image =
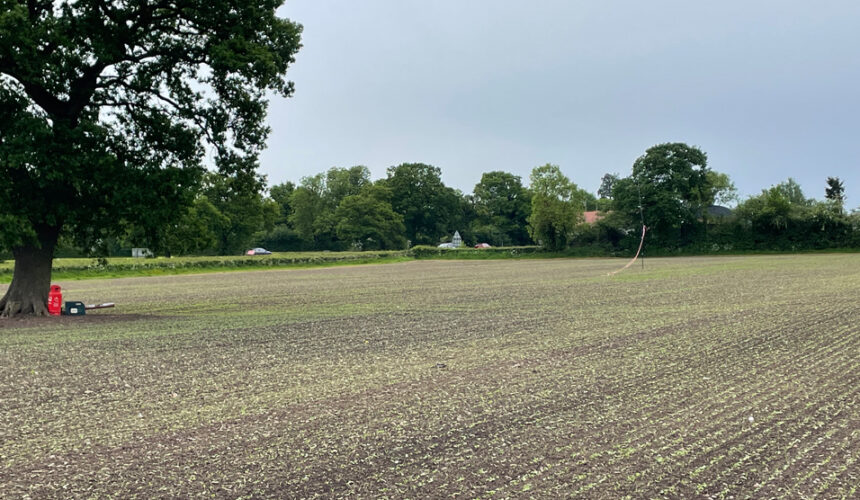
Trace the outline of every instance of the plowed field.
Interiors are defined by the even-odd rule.
[[[860,255],[839,255],[653,259],[609,278],[606,274],[624,264],[619,260],[433,261],[341,268],[175,276],[61,283],[67,300],[119,303],[117,308],[74,317],[0,321],[0,497],[432,498],[859,498],[860,482]]]

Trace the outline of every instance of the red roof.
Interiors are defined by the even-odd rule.
[[[584,214],[584,222],[590,224],[594,224],[605,216],[598,211],[585,211]]]

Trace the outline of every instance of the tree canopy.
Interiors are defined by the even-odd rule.
[[[838,177],[827,177],[826,181],[827,185],[825,192],[825,198],[834,202],[837,206],[839,211],[842,212],[842,206],[846,198],[844,184]]]
[[[82,0],[44,1],[0,0],[0,163],[0,175],[7,180],[0,189],[1,244],[12,249],[16,264],[12,285],[0,302],[0,314],[44,313],[54,247],[61,233],[69,235],[81,248],[94,248],[133,224],[148,238],[156,238],[164,225],[192,203],[202,179],[207,151],[215,167],[236,192],[257,192],[263,183],[256,170],[259,151],[265,146],[267,93],[289,97],[294,87],[284,76],[300,46],[301,26],[275,14],[283,0]]]
[[[460,196],[455,190],[444,185],[441,179],[441,170],[431,165],[416,163],[406,163],[391,167],[387,170],[387,178],[383,182],[392,192],[391,204],[396,213],[402,214],[407,238],[414,244],[435,244],[444,236],[457,229],[453,227],[457,222],[462,209]]]
[[[232,180],[210,172],[205,178],[203,196],[217,211],[220,216],[213,220],[211,227],[215,237],[215,252],[221,255],[229,255],[242,252],[250,243],[255,233],[261,230],[268,231],[272,230],[280,212],[280,206],[273,200],[253,191],[249,192],[234,188]]]
[[[602,199],[612,199],[613,195],[612,193],[614,186],[619,179],[619,175],[616,173],[605,173],[601,179],[601,182],[597,192],[597,196]]]
[[[650,234],[658,244],[674,247],[688,243],[704,228],[703,223],[708,207],[733,192],[734,188],[727,176],[711,171],[707,165],[707,155],[698,148],[681,143],[667,143],[651,147],[633,163],[631,177],[617,180],[613,189],[614,206],[638,225],[642,216]]]
[[[337,234],[340,239],[351,244],[353,248],[365,250],[401,249],[406,245],[405,230],[402,216],[394,212],[390,203],[391,191],[382,184],[366,186],[359,194],[345,196],[338,206],[335,214],[337,222],[336,229]]]
[[[316,247],[332,250],[344,247],[337,234],[337,219],[335,213],[341,202],[347,197],[357,195],[365,188],[372,184],[369,169],[363,166],[355,166],[348,168],[334,167],[323,173],[303,178],[300,186],[293,191],[289,203],[291,212],[289,219],[299,236]]]
[[[498,171],[483,173],[480,181],[473,190],[473,200],[476,216],[473,231],[480,240],[499,246],[528,244],[530,240],[527,230],[527,219],[531,211],[531,195],[528,189],[523,186],[520,177],[506,172]]]
[[[274,186],[269,189],[269,194],[272,200],[278,204],[279,210],[278,216],[276,220],[276,224],[286,224],[292,211],[291,200],[292,195],[296,188],[295,184],[288,181]]]
[[[741,224],[749,228],[752,241],[755,245],[776,249],[820,248],[849,246],[852,230],[850,220],[842,214],[841,210],[834,210],[832,206],[833,200],[818,202],[805,196],[799,184],[794,179],[790,178],[785,181],[762,191],[759,195],[750,197],[737,207],[736,215]]]
[[[529,231],[532,238],[550,250],[562,250],[569,244],[574,228],[582,219],[583,206],[581,194],[581,190],[564,175],[557,165],[547,164],[542,166],[534,168],[530,176],[532,196],[532,207],[529,219]]]

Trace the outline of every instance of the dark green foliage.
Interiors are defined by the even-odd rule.
[[[642,219],[649,230],[649,242],[663,247],[676,248],[688,245],[704,237],[706,229],[707,208],[719,200],[730,197],[734,188],[727,176],[711,171],[707,166],[707,155],[699,149],[680,143],[665,143],[650,148],[634,162],[632,176],[616,181],[613,191],[613,207],[627,217],[629,230],[641,228]]]
[[[845,200],[844,191],[844,185],[842,181],[837,177],[829,177],[826,179],[827,185],[825,192],[825,198],[832,200],[842,202]]]
[[[414,244],[436,244],[444,236],[458,230],[463,231],[466,226],[456,227],[467,223],[465,219],[465,203],[457,191],[444,185],[441,179],[441,172],[439,168],[421,163],[405,163],[388,169],[388,176],[382,183],[392,191],[391,203],[394,211],[402,215],[406,232],[406,238]]]
[[[833,202],[834,208],[841,213],[843,209],[843,205],[846,199],[844,185],[842,181],[837,177],[827,177],[826,181],[827,185],[825,192],[825,198]]]
[[[260,184],[253,171],[266,134],[264,90],[290,95],[293,86],[282,78],[299,45],[300,26],[275,17],[276,1],[184,1],[178,7],[172,2],[6,2],[0,23],[0,72],[11,77],[0,81],[3,129],[3,175],[11,181],[0,196],[1,212],[20,221],[16,225],[4,224],[3,238],[12,243],[32,238],[34,228],[41,224],[59,226],[75,235],[83,247],[133,221],[152,228],[171,218],[177,205],[189,205],[201,173],[202,142],[209,139],[221,173],[239,178],[242,189],[254,189]]]
[[[850,230],[850,235],[848,243],[846,246],[853,248],[860,248],[860,210],[855,210],[847,217],[848,223]]]
[[[154,249],[159,253],[169,256],[176,255],[186,255],[212,252],[216,250],[223,229],[229,227],[231,223],[230,218],[222,213],[208,198],[201,196],[195,200],[193,204],[183,216],[176,223],[170,223],[164,227],[164,234],[157,240],[161,243]]]
[[[594,224],[582,223],[577,225],[573,232],[571,247],[580,249],[588,247],[601,250],[608,254],[613,254],[617,252],[626,252],[635,251],[639,243],[641,233],[636,233],[627,228],[628,224],[627,218],[618,212],[606,212],[603,217]]]
[[[262,231],[254,235],[254,239],[249,246],[256,247],[261,247],[274,252],[285,252],[308,251],[313,250],[313,245],[301,238],[295,230],[288,225],[280,224],[275,226],[270,232]]]
[[[759,249],[799,250],[806,249],[816,249],[849,246],[851,242],[852,228],[850,219],[834,208],[835,201],[818,202],[805,197],[799,185],[793,179],[789,179],[764,191],[759,195],[749,198],[737,207],[736,214],[738,227],[734,234],[735,246]]]
[[[266,231],[272,230],[280,210],[279,205],[271,199],[265,198],[258,192],[246,191],[236,187],[236,180],[217,175],[211,174],[206,177],[203,194],[220,216],[210,217],[215,238],[215,251],[220,255],[240,254],[249,247],[255,233],[262,229]]]
[[[514,246],[511,236],[503,227],[492,224],[481,224],[477,222],[473,222],[470,233],[471,238],[478,243],[487,243],[493,246]],[[522,227],[522,230],[526,231],[526,227]]]
[[[145,227],[129,224],[126,235],[119,240],[107,239],[106,255],[117,256],[130,256],[130,249],[134,247],[145,247],[159,255],[170,256],[178,256],[196,254],[217,254],[220,237],[231,226],[231,220],[205,196],[197,196],[190,207],[178,207],[176,215],[173,220],[156,229],[157,232],[154,237],[146,232]],[[64,257],[81,256],[69,253],[68,249],[61,253],[61,247],[57,247],[56,257]]]
[[[80,248],[99,248],[108,237],[122,235],[132,223],[144,238],[154,242],[194,199],[203,174],[204,143],[209,145],[219,174],[230,179],[233,192],[256,193],[263,183],[255,172],[259,151],[265,146],[267,92],[289,97],[293,85],[283,77],[300,45],[301,26],[275,16],[280,0],[208,0],[103,2],[96,0],[60,1],[0,1],[0,176],[7,181],[0,188],[0,245],[12,248],[18,258],[37,253],[51,256],[58,234],[70,235]],[[7,292],[13,296],[28,283],[40,289],[36,295],[47,295],[47,283],[22,276]],[[27,303],[20,311],[41,313],[40,306]]]
[[[385,250],[402,249],[406,246],[405,230],[402,216],[394,212],[386,197],[378,194],[382,189],[377,189],[345,197],[338,206],[335,215],[337,221],[336,230],[338,236],[343,242],[348,242],[355,248],[361,250]]]
[[[483,174],[481,180],[475,187],[473,193],[473,201],[476,216],[472,228],[475,239],[497,246],[523,245],[531,242],[527,229],[527,219],[531,212],[531,194],[522,184],[520,177],[506,172],[496,171]]]
[[[348,246],[337,234],[338,221],[335,214],[338,207],[345,198],[358,194],[371,185],[369,169],[363,166],[355,166],[350,168],[331,168],[327,173],[303,178],[300,186],[294,190],[289,200],[291,213],[287,219],[297,233],[307,244],[316,249],[341,250]]]
[[[556,165],[548,164],[534,168],[530,176],[532,197],[531,213],[528,219],[529,223],[528,229],[532,239],[547,249],[554,251],[563,249],[568,245],[573,234],[574,227],[582,220],[583,202],[582,191],[564,175]]]
[[[279,208],[279,214],[276,220],[276,224],[287,224],[289,217],[292,212],[291,197],[297,187],[291,182],[286,182],[271,187],[269,191],[270,198],[278,204]]]
[[[325,188],[323,174],[317,174],[316,176],[303,178],[299,187],[295,189],[290,198],[291,213],[288,218],[289,222],[301,238],[314,244],[316,237],[315,222],[318,216],[323,213]]]
[[[640,193],[645,225],[649,227],[649,233],[658,244],[676,246],[692,240],[698,225],[697,219],[702,208],[700,193],[705,190],[707,179],[707,156],[699,150],[680,143],[655,145],[634,162],[632,176],[617,182],[614,190],[615,206],[632,220],[639,220]]]
[[[614,194],[612,194],[614,187],[615,183],[619,180],[619,175],[616,173],[606,173],[601,179],[601,183],[597,193],[598,197],[604,199],[612,199]]]
[[[350,168],[335,168],[329,169],[326,175],[325,188],[326,186],[325,197],[328,208],[335,209],[348,196],[358,195],[364,189],[372,184],[370,177],[370,172],[368,168],[364,166],[355,166]]]
[[[739,200],[736,188],[728,175],[723,173],[717,172],[709,169],[707,173],[706,184],[706,189],[702,194],[701,204],[706,207],[716,205],[736,204]]]
[[[573,255],[628,255],[636,250],[640,241],[639,191],[633,177],[615,180],[616,200],[605,198],[598,200],[569,181],[555,165],[539,167],[532,180],[533,190],[524,190],[517,176],[502,172],[487,172],[470,196],[463,196],[441,184],[439,170],[419,163],[389,169],[389,178],[372,184],[355,181],[344,184],[359,192],[359,198],[351,198],[347,207],[330,211],[329,179],[336,177],[322,174],[306,179],[293,195],[308,198],[295,204],[307,208],[294,211],[291,220],[296,226],[296,233],[282,232],[295,239],[305,213],[312,240],[305,240],[305,247],[294,242],[275,248],[291,249],[314,248],[344,249],[369,238],[364,248],[398,247],[399,243],[384,243],[383,233],[393,234],[395,226],[383,206],[362,198],[369,193],[380,200],[395,200],[395,192],[391,188],[394,169],[401,168],[399,180],[410,178],[420,188],[428,178],[438,192],[453,194],[447,213],[447,230],[437,226],[436,233],[447,242],[458,229],[467,245],[485,241],[496,247],[515,244],[515,234],[523,231],[524,200],[529,199],[532,225],[524,227],[542,233],[547,250]],[[806,198],[798,184],[790,179],[741,204],[735,211],[715,205],[737,201],[736,190],[728,176],[703,167],[704,153],[684,145],[670,144],[651,148],[635,169],[642,177],[643,216],[651,229],[662,228],[663,232],[649,235],[644,252],[652,255],[667,255],[724,252],[842,248],[857,246],[857,215],[845,216],[833,201],[820,202]],[[579,223],[582,211],[596,207],[603,210],[599,221],[591,225]],[[401,201],[409,197],[418,200],[422,190],[403,187]],[[346,180],[345,169],[335,169]],[[437,238],[427,242],[434,247],[439,242]],[[353,179],[366,179],[361,175],[352,175]]]

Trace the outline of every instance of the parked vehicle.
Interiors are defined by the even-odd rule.
[[[487,248],[491,248],[491,245],[487,243],[479,243],[475,245],[474,248],[479,249]]]
[[[445,248],[452,249],[456,248],[455,244],[451,242],[446,242],[448,243],[443,243],[439,245],[438,244],[438,248]]]
[[[258,247],[247,251],[245,255],[271,255],[272,252],[269,251],[263,248]]]

